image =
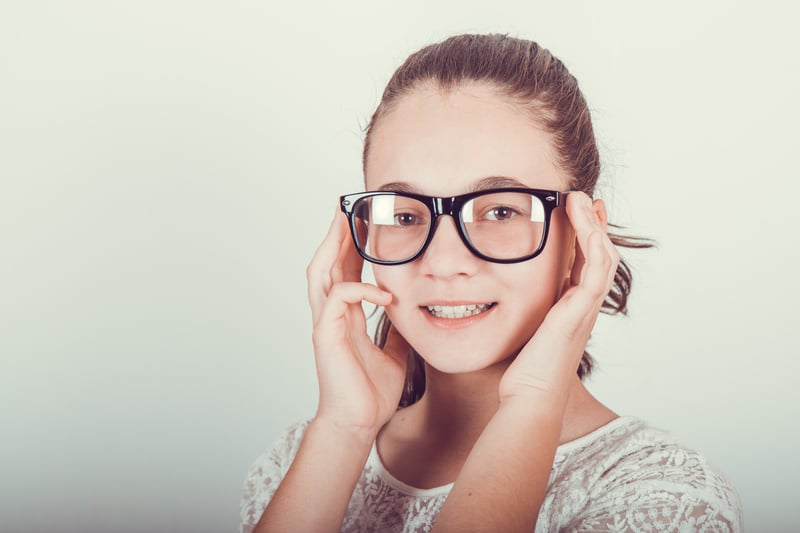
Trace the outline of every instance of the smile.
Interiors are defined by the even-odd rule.
[[[477,315],[489,310],[490,308],[494,306],[494,302],[487,304],[471,304],[451,306],[434,305],[430,306],[426,306],[426,308],[431,315],[438,318],[456,319],[469,317]]]

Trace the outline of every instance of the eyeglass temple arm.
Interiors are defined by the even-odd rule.
[[[561,191],[558,192],[559,196],[559,200],[558,205],[560,205],[560,197],[563,196],[565,197],[571,193],[575,193],[584,192],[576,189],[569,189],[571,190]],[[593,196],[589,195],[590,199],[595,200]]]

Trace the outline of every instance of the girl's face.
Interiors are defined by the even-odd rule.
[[[427,362],[441,372],[449,373],[478,371],[515,355],[539,327],[549,309],[559,297],[574,260],[575,237],[562,206],[553,211],[549,236],[544,252],[530,261],[512,264],[492,264],[473,255],[460,240],[452,217],[440,217],[433,239],[423,256],[410,263],[392,266],[372,265],[377,284],[395,296],[386,310],[396,328]],[[530,113],[486,85],[474,83],[446,92],[432,85],[421,87],[402,97],[391,110],[380,119],[372,133],[366,169],[366,189],[401,189],[433,196],[455,196],[483,188],[512,186],[567,191],[569,179],[557,165],[550,135],[535,125]],[[465,318],[447,318],[448,307],[474,304],[485,311]],[[441,312],[432,311],[431,306],[444,306]]]

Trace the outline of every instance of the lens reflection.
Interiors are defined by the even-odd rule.
[[[425,204],[413,198],[394,195],[377,195],[361,199],[353,209],[358,221],[358,246],[370,257],[385,261],[401,261],[415,256],[425,243],[430,222],[430,212]]]
[[[509,192],[488,194],[467,201],[462,210],[463,227],[468,239],[479,252],[487,256],[498,259],[511,259],[528,255],[536,251],[540,245],[544,231],[544,207],[539,198],[528,193]]]

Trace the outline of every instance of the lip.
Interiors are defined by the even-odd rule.
[[[433,300],[421,303],[420,306],[422,308],[430,306],[454,306],[476,304],[490,304],[497,303],[492,300],[488,299],[476,299],[472,300]]]

